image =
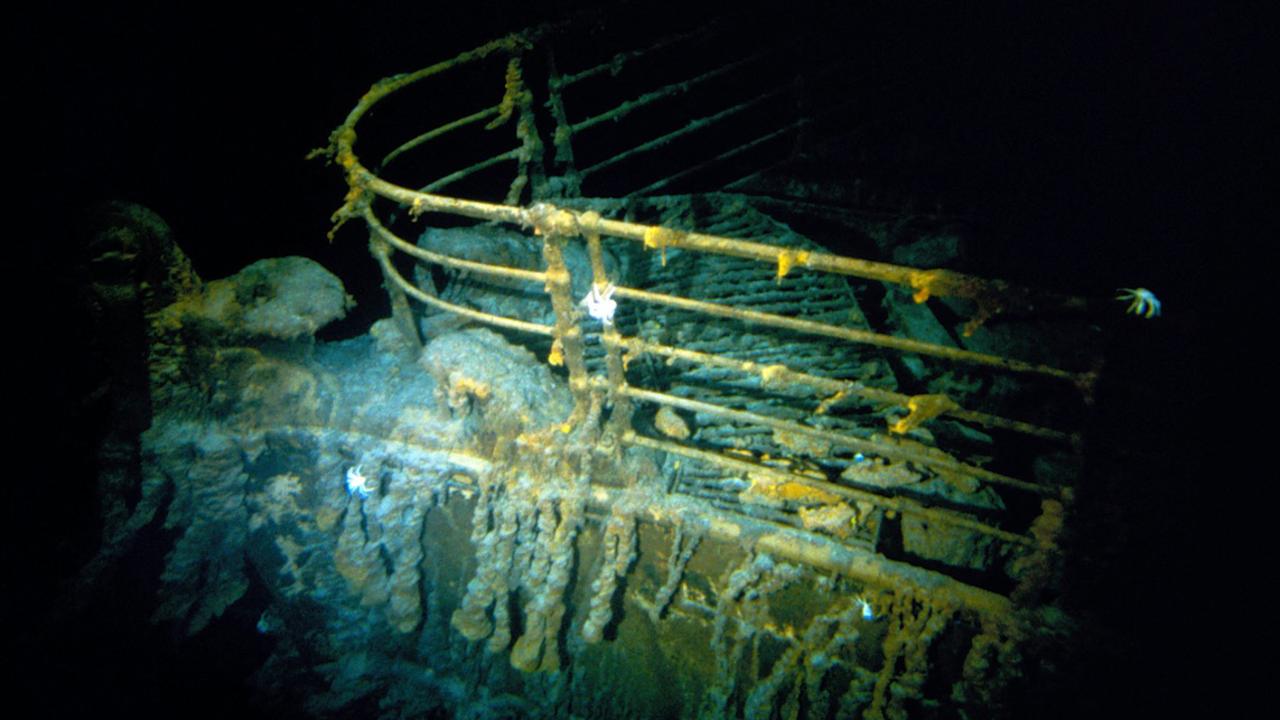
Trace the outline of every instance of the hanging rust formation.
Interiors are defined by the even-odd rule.
[[[491,327],[533,352],[567,383],[572,410],[544,427],[520,426],[486,444],[485,471],[454,483],[474,498],[475,574],[451,620],[454,629],[525,671],[558,670],[573,544],[592,541],[594,592],[575,627],[588,644],[639,641],[627,632],[608,633],[615,594],[645,561],[668,575],[647,606],[656,627],[674,612],[707,628],[715,658],[702,675],[710,691],[701,708],[767,716],[788,709],[803,686],[812,706],[878,718],[924,698],[931,640],[950,627],[966,628],[948,696],[929,701],[983,704],[1017,673],[1015,645],[1029,636],[1060,559],[1057,538],[1073,498],[1070,471],[1036,472],[1025,455],[1077,467],[1078,430],[1057,425],[1088,402],[1097,368],[1088,360],[1065,368],[1044,358],[1010,356],[972,342],[997,318],[1084,309],[1086,301],[941,268],[919,268],[831,253],[771,214],[777,201],[757,201],[744,188],[785,160],[795,142],[846,110],[839,99],[800,102],[786,64],[791,44],[758,45],[715,66],[699,65],[601,109],[597,89],[589,113],[574,115],[579,86],[642,71],[646,63],[716,42],[714,26],[678,33],[577,68],[566,68],[568,24],[516,33],[429,67],[374,83],[319,152],[342,168],[350,189],[333,223],[362,219],[391,300],[393,321],[410,356],[444,332],[468,323]],[[479,100],[405,140],[361,134],[371,109],[413,113],[447,95]],[[958,317],[950,334],[913,334],[867,315],[858,303],[867,297],[899,298],[902,311]],[[788,586],[811,588],[807,619],[782,621],[768,600]],[[743,686],[739,663],[767,636],[782,653]],[[697,558],[718,542],[746,552],[724,575]],[[669,149],[714,132],[732,139],[671,163]],[[449,397],[490,400],[485,387],[454,374]],[[525,597],[523,635],[514,639],[505,597]],[[678,100],[684,114],[675,127],[652,123],[652,111],[670,113]],[[844,686],[833,698],[822,677],[837,665]],[[985,403],[981,387],[998,387],[1012,402]],[[730,97],[721,82],[755,89]],[[1049,416],[1026,416],[1049,397]],[[912,372],[921,380],[905,391],[899,379]],[[469,250],[449,239],[469,231]],[[854,649],[874,637],[875,654]],[[441,290],[431,278],[453,278]]]

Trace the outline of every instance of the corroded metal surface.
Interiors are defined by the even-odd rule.
[[[347,307],[336,278],[294,260],[274,264],[275,284],[244,277],[191,288],[148,318],[154,425],[142,438],[141,513],[112,542],[126,543],[172,495],[164,523],[173,533],[158,618],[197,633],[259,582],[270,602],[259,628],[283,641],[266,674],[314,673],[326,686],[302,701],[319,716],[370,702],[404,717],[466,706],[468,714],[616,717],[823,717],[998,714],[1007,686],[1025,670],[1024,647],[1049,648],[1071,623],[1049,604],[1072,498],[1070,470],[1033,474],[1033,462],[1075,452],[1076,427],[1005,413],[1001,394],[1084,404],[1095,369],[971,347],[962,341],[999,314],[1080,302],[966,274],[832,254],[747,197],[723,192],[644,197],[745,157],[816,121],[806,114],[749,125],[751,113],[786,95],[779,87],[744,85],[745,96],[720,98],[681,127],[626,137],[592,159],[584,139],[610,125],[633,130],[636,116],[787,55],[784,46],[763,46],[578,117],[570,87],[672,52],[704,32],[683,33],[587,67],[559,68],[554,56],[568,26],[530,29],[422,70],[375,83],[321,151],[341,167],[350,186],[334,224],[362,219],[392,300],[393,317],[352,342],[317,343],[310,333]],[[491,82],[498,105],[462,109],[411,138],[388,138],[376,169],[357,156],[357,128],[372,108],[459,72]],[[583,197],[613,172],[727,123],[748,123],[742,136],[678,167],[663,166],[619,197]],[[504,138],[500,149],[406,182],[391,174],[447,139],[474,132]],[[902,299],[928,314],[946,298],[958,327],[924,339],[872,318]],[[440,250],[444,227],[407,241],[423,219],[448,227],[451,242],[474,243],[465,254]],[[617,315],[584,310],[587,287],[617,299]],[[457,225],[461,218],[506,225],[505,236]],[[424,267],[406,278],[397,256]],[[513,287],[530,288],[536,297],[508,299]],[[457,189],[483,183],[478,196]]]
[[[681,127],[628,136],[607,156],[585,159],[581,140],[609,122],[626,129],[637,114],[787,54],[785,47],[760,47],[575,119],[571,85],[677,49],[701,31],[679,34],[587,68],[560,68],[554,56],[563,27],[544,27],[510,36],[429,68],[376,83],[322,151],[345,171],[351,189],[333,220],[364,219],[391,293],[400,335],[410,346],[421,328],[437,402],[461,431],[444,443],[489,465],[405,504],[388,494],[377,512],[400,512],[401,525],[371,523],[366,499],[347,498],[338,571],[363,607],[380,607],[393,634],[421,633],[418,647],[450,652],[449,671],[496,673],[502,657],[521,674],[490,677],[528,692],[551,672],[543,702],[596,716],[747,716],[879,717],[943,705],[958,713],[998,704],[1004,683],[1019,672],[1019,644],[1061,630],[1036,599],[1055,582],[1059,536],[1072,496],[1068,472],[1033,478],[1021,458],[1073,452],[1078,432],[1045,417],[1015,417],[987,407],[970,374],[995,377],[1007,391],[1087,402],[1097,369],[987,351],[937,333],[927,339],[873,325],[861,298],[906,296],[923,309],[946,298],[965,316],[954,335],[967,339],[998,315],[1083,306],[1083,301],[941,268],[916,268],[828,252],[739,195],[636,197],[689,181],[815,122],[804,114],[751,130],[681,167],[665,167],[622,200],[583,198],[583,188],[712,128],[742,122],[784,94],[783,86],[757,88],[690,117]],[[500,84],[500,103],[457,115],[392,147],[375,171],[357,155],[356,127],[371,108],[394,94],[475,67],[477,81]],[[541,267],[505,264],[483,253],[485,226],[469,229],[482,245],[463,258],[403,239],[388,207],[405,211],[410,221],[465,218],[519,227]],[[486,131],[513,129],[515,144],[411,184],[388,181],[385,170],[454,133],[476,132],[482,120]],[[472,330],[448,331],[468,321],[536,336],[507,351],[495,335],[460,355],[439,350]],[[549,312],[483,299],[514,284],[542,285]],[[572,398],[572,410],[533,417],[529,385],[555,385]],[[393,251],[447,271],[446,301],[423,272],[411,283],[394,269]],[[580,300],[583,283],[618,300],[617,315],[589,317]],[[458,319],[452,326],[405,312],[405,297]],[[443,550],[436,580],[403,575]],[[486,363],[509,369],[537,364],[541,371],[485,376]],[[451,519],[449,532],[429,533],[437,507]],[[570,269],[567,247],[589,256],[589,268]],[[482,196],[454,190],[474,180],[489,184]],[[909,392],[899,386],[900,364],[916,374]],[[465,510],[448,509],[453,491],[465,495]],[[543,51],[548,58],[539,78],[530,59]],[[680,689],[674,698],[654,693],[664,681]],[[539,140],[538,125],[552,129],[550,148]],[[607,269],[604,252],[629,261]],[[945,651],[930,650],[937,637],[948,637]]]

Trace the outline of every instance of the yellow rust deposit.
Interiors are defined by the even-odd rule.
[[[851,535],[857,524],[857,513],[849,505],[841,503],[812,507],[802,507],[798,509],[798,514],[805,529],[823,532],[844,539]]]
[[[682,440],[690,437],[690,429],[683,419],[670,406],[662,406],[655,415],[655,425],[660,432],[669,437]]]
[[[533,227],[535,236],[546,237],[573,237],[578,235],[580,231],[580,225],[577,216],[571,212],[557,208],[552,205],[544,203],[536,203],[524,212],[524,223]]]
[[[940,415],[961,409],[959,405],[945,394],[932,394],[930,395],[919,395],[911,397],[907,404],[909,412],[907,416],[891,423],[889,427],[890,431],[895,434],[904,434],[918,427],[924,423]]]
[[[467,407],[472,399],[483,402],[489,400],[491,393],[490,385],[460,374],[455,373],[448,376],[449,384],[447,388],[447,401],[449,406],[455,410]]]
[[[760,374],[762,386],[767,388],[777,383],[782,382],[788,373],[788,369],[784,365],[778,364],[771,364],[760,369]]]
[[[770,506],[779,506],[785,503],[800,505],[831,505],[841,501],[840,497],[832,493],[799,481],[785,480],[772,473],[751,473],[748,477],[751,485],[742,492],[743,500],[750,502],[754,502]]]
[[[827,413],[833,407],[848,397],[851,392],[847,389],[842,389],[824,399],[814,410],[815,415],[822,415]]]
[[[519,56],[514,56],[509,59],[504,78],[504,93],[499,105],[499,115],[484,127],[489,130],[496,129],[509,121],[521,95],[524,92],[520,61]]]
[[[1014,286],[1004,281],[983,278],[942,269],[914,270],[907,274],[907,283],[914,291],[912,297],[916,303],[922,303],[934,296],[958,297],[972,301],[976,306],[973,316],[963,325],[962,336],[969,337],[987,321],[1013,307],[1033,308],[1036,301],[1036,293],[1026,288]],[[1071,305],[1078,304],[1077,300],[1047,297],[1040,301],[1048,304]]]
[[[776,282],[780,285],[782,280],[790,271],[794,267],[798,265],[803,266],[807,266],[810,260],[811,255],[811,251],[799,250],[785,249],[780,251],[777,256],[777,263]]]
[[[671,245],[678,245],[685,233],[658,226],[653,226],[643,229],[643,248],[648,249],[658,249],[661,253],[661,264],[665,267],[667,258],[666,248]]]

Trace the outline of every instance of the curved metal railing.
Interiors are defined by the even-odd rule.
[[[409,299],[480,323],[552,339],[548,362],[564,366],[575,401],[569,428],[598,417],[601,404],[612,407],[604,432],[616,441],[669,453],[734,474],[795,486],[797,492],[824,502],[854,504],[986,536],[1003,543],[1034,549],[1046,545],[1036,526],[1047,516],[1060,515],[1072,489],[1005,475],[898,438],[940,416],[1070,447],[1079,439],[1072,431],[965,408],[955,399],[939,395],[911,395],[850,380],[820,376],[780,364],[764,364],[624,335],[609,322],[599,328],[605,355],[604,371],[591,372],[585,359],[584,325],[561,249],[569,240],[586,242],[595,288],[613,287],[616,301],[678,309],[706,318],[817,336],[894,353],[919,355],[1049,383],[1074,385],[1086,397],[1096,377],[1091,369],[1075,370],[898,336],[626,286],[607,274],[602,258],[602,238],[635,242],[650,252],[680,251],[727,256],[755,262],[780,284],[797,268],[908,287],[916,303],[947,295],[971,300],[976,310],[965,329],[969,333],[996,314],[1020,307],[1078,307],[1083,301],[941,269],[921,269],[772,244],[603,217],[596,212],[571,210],[548,200],[577,195],[586,180],[608,170],[615,161],[603,160],[579,169],[573,162],[573,138],[610,122],[623,123],[637,110],[689,92],[759,61],[756,54],[672,83],[571,123],[562,91],[578,82],[612,72],[647,53],[666,52],[689,38],[681,35],[568,75],[559,75],[549,62],[545,106],[551,118],[541,117],[525,69],[536,50],[565,30],[564,26],[543,26],[487,43],[450,60],[374,83],[332,135],[323,152],[344,169],[350,191],[334,217],[335,231],[350,219],[361,218],[369,229],[371,249],[383,273],[397,325],[405,337],[420,342]],[[953,508],[760,463],[760,459],[711,450],[681,440],[638,432],[631,422],[635,403],[682,410],[814,441],[817,445],[926,467],[936,475],[1029,495],[1039,501],[1042,519],[1011,529]],[[882,434],[858,434],[670,394],[629,382],[627,364],[639,356],[716,368],[758,379],[760,386],[808,395],[818,416],[839,403],[859,402],[899,408],[901,417]],[[374,170],[357,154],[357,128],[373,108],[395,94],[450,72],[486,72],[494,88],[501,80],[501,100],[415,135],[384,153]],[[398,236],[378,212],[384,200],[416,219],[432,212],[515,225],[539,238],[546,267],[536,270],[466,260],[426,249]],[[550,298],[555,320],[551,325],[484,312],[447,301],[403,277],[393,259],[397,253],[419,262],[542,287]],[[415,189],[383,179],[384,169],[463,131],[498,127],[514,121],[516,146],[436,176]],[[635,190],[641,194],[682,181],[697,169],[751,152],[772,138],[813,121],[801,116]],[[448,187],[507,164],[516,165],[501,203],[445,194]],[[730,114],[710,115],[620,151],[615,162],[654,149],[726,119],[749,113],[755,98],[729,104]],[[539,122],[553,124],[551,151],[542,143]],[[812,547],[793,552],[801,560],[815,555]],[[547,165],[559,165],[560,174],[548,178]]]

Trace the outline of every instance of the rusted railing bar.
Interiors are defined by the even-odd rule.
[[[385,241],[377,239],[376,234],[371,232],[370,241],[370,251],[378,262],[383,275],[383,283],[388,295],[393,322],[405,342],[404,346],[415,356],[423,347],[419,326],[413,315],[408,296],[388,272],[393,266],[389,260],[391,250]],[[434,297],[436,294],[434,285],[428,284],[429,291],[423,293]]]
[[[680,248],[759,261],[776,265],[782,252],[796,253],[795,249],[781,247],[764,243],[693,232],[669,231],[670,237],[665,238],[667,247]],[[912,275],[921,271],[913,268],[814,251],[797,258],[796,266],[823,270],[834,273],[899,284],[908,284]],[[608,219],[601,221],[601,229],[606,234],[642,242],[650,226]]]
[[[763,144],[794,131],[810,122],[809,118],[801,118],[778,129],[765,134],[703,162],[675,173],[628,194],[624,197],[631,197],[648,194],[713,165],[721,163],[743,153],[747,152]]]
[[[630,299],[740,320],[745,322],[836,338],[856,343],[998,368],[1014,372],[1042,375],[1071,380],[1076,377],[1069,372],[1047,366],[884,334],[742,309],[719,304],[622,287],[618,287],[615,296],[622,299]]]
[[[779,314],[796,313],[798,317],[823,322],[823,317],[834,317],[839,318],[835,324],[846,322],[850,317],[850,306],[854,301],[852,292],[842,292],[829,287],[824,287],[818,282],[807,282],[801,278],[796,284],[796,293],[788,293],[782,290],[761,291],[748,285],[752,280],[736,286],[742,289],[742,296],[732,293],[733,282],[727,278],[718,279],[713,287],[709,283],[709,299],[723,299],[733,303],[749,306],[764,312]],[[797,303],[796,295],[804,295],[803,304]],[[759,281],[759,276],[756,272],[754,280]],[[817,278],[826,279],[824,275]]]
[[[828,394],[830,399],[839,395],[859,397],[871,402],[906,408],[912,396],[869,386],[857,382],[813,375],[790,369],[782,365],[746,361],[650,342],[639,338],[619,336],[615,339],[605,338],[606,344],[614,343],[632,353],[646,353],[708,366],[724,368],[760,377],[765,387],[773,382],[806,385]],[[1071,442],[1072,436],[1065,432],[995,415],[957,408],[945,411],[941,414],[976,423],[987,428],[999,428],[1059,442]]]
[[[627,443],[663,452],[676,454],[746,475],[762,474],[780,482],[793,482],[846,500],[867,502],[887,510],[915,516],[931,522],[959,527],[1015,544],[1032,546],[1036,543],[1032,538],[998,528],[947,510],[927,507],[909,499],[886,496],[860,489],[807,477],[723,454],[694,448],[668,441],[652,438],[633,432],[622,439]]]
[[[647,233],[659,233],[664,247],[681,248],[772,263],[781,270],[799,267],[908,286],[914,290],[917,301],[921,302],[931,296],[952,296],[983,300],[1007,297],[1015,303],[1034,298],[1050,303],[1055,307],[1070,307],[1084,303],[1082,299],[1035,292],[1001,282],[941,269],[925,270],[821,252],[802,250],[714,235],[681,231],[614,220],[601,220],[599,229],[607,235],[645,242]],[[1073,373],[1043,365],[1020,363],[1029,370],[1083,384],[1088,380],[1087,373]]]
[[[417,300],[432,307],[469,318],[476,321],[514,330],[547,336],[554,336],[553,327],[485,313],[441,300],[426,293],[405,280],[395,269],[386,254],[375,253],[384,273],[400,290]]]
[[[663,248],[674,247],[777,263],[780,270],[787,263],[834,273],[858,276],[933,290],[934,294],[947,295],[952,288],[968,282],[983,283],[988,281],[945,271],[923,271],[911,268],[824,253],[804,251],[700,233],[687,233],[627,222],[600,218],[593,223],[602,234],[645,242],[647,233],[659,232]],[[849,328],[755,312],[704,302],[619,287],[616,295],[745,321],[827,336],[902,351],[999,368],[1008,371],[1052,377],[1087,387],[1090,383],[1089,373],[1075,373],[1045,365]],[[576,233],[581,213],[542,205],[526,209],[512,206],[460,199],[409,190],[380,179],[361,165],[348,144],[354,141],[354,133],[338,138],[338,157],[348,171],[354,194],[359,187],[399,203],[408,204],[415,215],[428,210],[457,214],[482,219],[503,221],[527,227],[535,224],[535,217],[551,217],[565,232]],[[351,216],[355,202],[351,200],[334,215],[338,221]],[[932,286],[929,278],[949,278],[953,282]]]
[[[904,447],[771,417],[752,412],[727,408],[709,403],[629,386],[622,391],[636,399],[720,417],[731,421],[766,427],[786,433],[801,434],[866,454],[882,456],[892,460],[913,462],[942,472],[966,476],[1021,490],[1045,497],[1054,497],[1059,494],[1056,490],[957,461],[950,461]]]
[[[704,492],[691,492],[683,490],[679,492],[685,496],[706,502],[710,506],[718,510],[735,515],[745,516],[755,522],[768,523],[795,529],[802,527],[799,518],[761,505],[745,505],[734,500],[729,500]]]
[[[1078,435],[1028,422],[961,408],[953,410],[947,410],[943,414],[957,419],[967,421],[991,429],[998,429],[1040,438],[1057,443],[1074,445],[1080,441]]]
[[[495,220],[523,226],[529,226],[527,211],[523,208],[494,203],[463,199],[411,190],[380,179],[357,163],[352,172],[360,176],[355,180],[362,187],[375,194],[397,203],[409,206],[411,215],[416,217],[425,212],[439,212],[484,220]]]
[[[434,192],[472,174],[507,161],[518,160],[524,148],[518,147],[491,157],[437,179],[420,188],[418,192],[429,193]]]
[[[788,87],[782,86],[716,113],[691,120],[676,130],[670,132],[611,156],[607,159],[579,171],[579,175],[584,178],[618,163],[665,145],[679,138],[705,129],[734,115],[745,111],[782,93]]]
[[[538,26],[491,41],[449,59],[410,73],[403,73],[384,78],[374,83],[348,115],[339,131],[352,128],[370,107],[388,95],[405,87],[442,72],[485,59],[498,52],[511,52],[530,45],[543,37],[568,27],[569,21]]]
[[[714,79],[771,54],[776,50],[761,52],[722,66],[715,68],[700,75],[667,85],[646,93],[587,119],[572,124],[570,128],[573,133],[578,133],[605,122],[617,122],[632,112],[672,95],[685,93],[697,85]]]
[[[824,108],[809,108],[809,115],[805,120],[808,124],[818,125],[824,122],[827,117],[848,118],[851,110],[861,99],[851,99],[832,107]],[[722,185],[723,191],[733,191],[793,161],[791,157],[784,157],[769,165],[760,167],[745,175]],[[831,72],[837,68],[827,68],[817,76],[810,79],[811,87],[821,87],[822,76]],[[866,124],[855,127],[842,129],[841,133],[843,137],[848,137],[866,127]],[[766,196],[757,196],[762,199]]]
[[[627,52],[621,52],[616,54],[608,61],[563,77],[560,83],[560,87],[565,87],[607,73],[613,75],[619,74],[628,62],[639,59],[649,54],[682,42],[718,32],[718,28],[714,25],[705,25],[693,31],[666,37],[647,47]]]
[[[500,113],[500,105],[495,105],[455,120],[423,133],[407,141],[387,154],[382,160],[381,167],[385,167],[400,155],[436,138],[465,126],[482,121]]]
[[[632,353],[642,353],[677,359],[706,366],[720,367],[759,377],[766,387],[775,382],[781,385],[798,384],[811,386],[830,394],[843,393],[863,398],[873,402],[900,406],[905,408],[910,396],[864,385],[856,382],[823,377],[792,370],[781,365],[767,365],[655,343],[638,338],[620,336],[612,342]]]
[[[530,282],[545,283],[547,276],[545,272],[489,264],[455,258],[423,249],[400,238],[383,225],[367,206],[363,211],[363,215],[370,228],[383,240],[398,250],[420,260],[465,271],[491,276],[516,279]]]
[[[1012,372],[1041,375],[1079,383],[1084,376],[1050,366],[950,347],[858,329],[781,316],[618,286],[615,297],[654,303],[758,324],[831,337],[862,344],[998,368]],[[554,223],[558,233],[581,234],[580,213],[538,204],[528,209],[459,199],[408,190],[382,180],[355,163],[352,172],[363,187],[391,200],[409,205],[415,215],[429,209],[484,219],[505,221],[527,227],[549,222]],[[901,276],[921,271],[903,267],[820,253],[809,253],[752,242],[699,234],[667,231],[662,234],[664,245],[758,259],[770,256],[776,260],[784,254],[807,267],[828,266],[823,270],[845,265],[865,265]],[[655,228],[626,222],[599,218],[592,220],[592,226],[603,234],[644,241],[646,232]],[[819,256],[827,259],[820,262],[811,259]]]

